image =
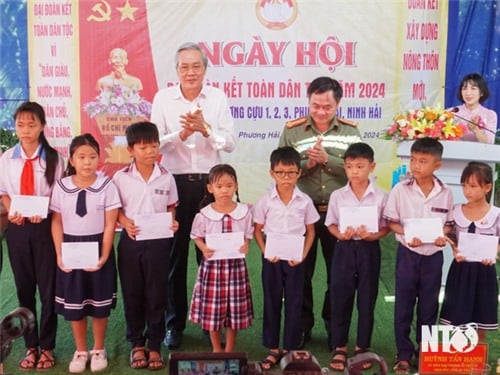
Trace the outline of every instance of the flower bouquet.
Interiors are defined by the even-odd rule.
[[[123,135],[127,126],[133,122],[142,121],[149,119],[151,111],[151,104],[139,95],[137,91],[123,85],[116,84],[108,89],[102,91],[94,100],[84,104],[83,108],[91,117],[95,119],[102,134],[112,136],[119,135]]]
[[[388,128],[382,131],[380,138],[400,142],[404,140],[412,140],[420,138],[429,137],[441,140],[459,140],[463,135],[466,130],[466,124],[455,122],[453,113],[447,111],[439,107],[435,108],[425,106],[422,108],[409,110],[399,114],[394,117],[394,123]]]
[[[102,138],[102,146],[108,156],[103,160],[108,164],[118,164],[122,165],[130,162],[130,155],[127,149],[127,144],[125,138],[125,131],[130,124],[141,121],[148,121],[151,111],[152,104],[140,96],[138,91],[132,88],[122,84],[115,84],[106,88],[93,100],[84,104],[83,108],[96,123]]]
[[[149,118],[151,110],[151,104],[141,97],[138,92],[123,85],[115,84],[110,89],[104,90],[92,101],[84,104],[83,107],[86,112],[92,117],[102,114],[111,115],[126,115],[138,117]]]

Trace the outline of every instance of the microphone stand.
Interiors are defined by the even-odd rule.
[[[453,113],[453,116],[458,118],[479,128],[495,135],[495,137],[498,131],[494,131],[480,124],[473,121],[467,119],[455,113],[459,111],[460,110],[456,107],[454,107],[454,108],[447,112],[452,113]]]

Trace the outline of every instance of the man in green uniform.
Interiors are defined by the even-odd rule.
[[[305,272],[304,295],[301,321],[303,333],[301,347],[311,338],[311,330],[314,324],[312,288],[312,281],[316,260],[318,240],[320,240],[327,272],[327,285],[323,305],[322,314],[327,334],[329,330],[330,312],[329,287],[330,283],[330,267],[336,240],[329,232],[324,223],[330,195],[335,190],[346,185],[347,181],[343,165],[343,154],[350,144],[361,141],[361,136],[355,122],[338,118],[336,114],[342,95],[342,89],[339,82],[329,77],[317,77],[308,87],[307,94],[309,101],[309,116],[294,120],[287,123],[280,138],[279,146],[292,146],[300,153],[302,174],[298,182],[298,187],[311,197],[320,215],[320,219],[315,225],[315,239],[311,249],[305,261]]]

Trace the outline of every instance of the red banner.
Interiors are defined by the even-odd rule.
[[[472,369],[483,368],[487,362],[488,344],[478,344],[474,349],[469,352],[452,353],[443,351],[443,344],[438,344],[438,351],[428,352],[421,352],[419,358],[419,374],[470,374]]]
[[[79,1],[80,25],[80,62],[82,122],[81,131],[93,134],[101,145],[101,162],[106,172],[112,174],[129,160],[124,133],[127,126],[136,121],[149,120],[151,100],[158,89],[153,64],[145,0],[126,1],[120,0],[109,0],[107,1]]]

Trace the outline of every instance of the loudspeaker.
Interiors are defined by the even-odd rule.
[[[32,312],[28,309],[23,307],[19,307],[5,316],[0,323],[0,364],[4,362],[5,358],[9,355],[14,339],[22,336],[25,332],[33,329],[35,324],[35,318]]]
[[[373,365],[377,365],[379,367],[379,371],[375,372],[374,375],[387,375],[387,365],[384,359],[375,353],[371,352],[363,352],[352,357],[348,358],[346,367],[344,371],[344,375],[363,375],[363,366],[369,363]]]
[[[321,372],[321,367],[319,363],[315,357],[308,351],[290,351],[283,357],[280,363],[281,368],[285,374],[289,373],[306,372],[312,372],[320,374]]]

